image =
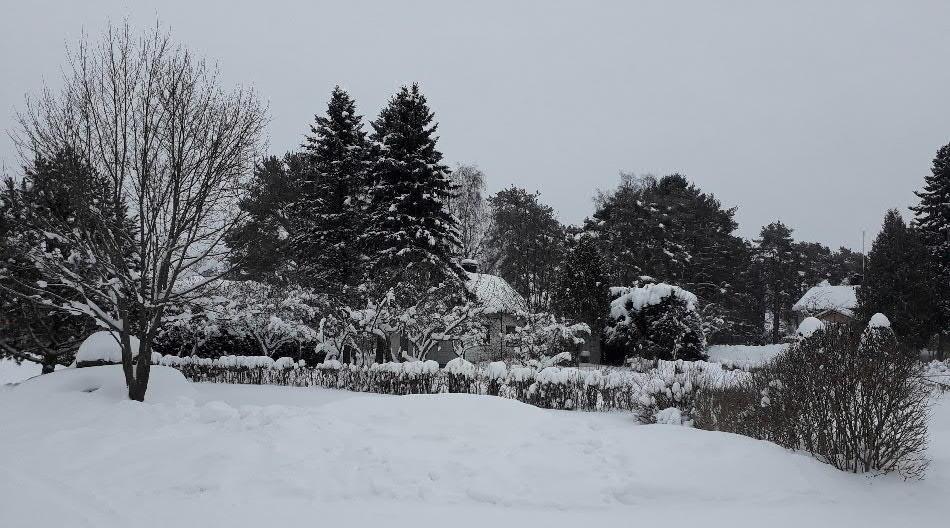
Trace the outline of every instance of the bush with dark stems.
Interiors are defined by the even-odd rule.
[[[897,472],[908,478],[922,478],[927,465],[925,456],[930,388],[924,380],[921,366],[915,355],[899,345],[884,317],[876,317],[863,333],[845,325],[831,325],[803,338],[785,353],[755,373],[747,383],[706,390],[696,398],[695,425],[700,428],[727,431],[772,441],[787,448],[804,450],[838,469],[856,473]]]

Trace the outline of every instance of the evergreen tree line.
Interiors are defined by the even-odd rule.
[[[858,314],[865,320],[878,311],[889,315],[896,331],[906,342],[924,347],[935,333],[945,339],[950,320],[950,145],[941,148],[921,192],[913,223],[907,225],[896,210],[890,210],[867,258],[844,247],[833,250],[821,244],[793,240],[793,229],[778,221],[763,227],[755,241],[738,237],[735,211],[679,174],[657,177],[622,173],[617,187],[597,194],[593,214],[578,226],[564,225],[538,194],[512,185],[488,197],[483,173],[474,165],[448,170],[438,149],[437,122],[417,84],[400,88],[367,129],[353,99],[339,86],[333,90],[325,113],[316,116],[299,150],[260,159],[239,205],[244,220],[228,236],[234,268],[231,278],[311,288],[341,304],[358,307],[390,290],[408,299],[447,285],[459,299],[465,297],[463,260],[474,259],[482,270],[503,277],[526,299],[531,312],[550,312],[561,318],[590,324],[596,340],[608,317],[611,287],[667,282],[695,293],[699,299],[704,330],[711,343],[750,343],[781,340],[783,324],[791,319],[790,307],[808,288],[826,280],[832,284],[860,284]],[[0,207],[0,253],[10,263],[19,257],[3,233],[22,231],[36,214],[66,214],[71,222],[83,222],[83,206],[105,195],[80,159],[65,151],[52,158],[38,157],[20,185],[8,180]],[[47,335],[44,346],[51,358],[88,330],[88,322],[5,295],[2,308],[5,322],[26,320],[24,333]]]

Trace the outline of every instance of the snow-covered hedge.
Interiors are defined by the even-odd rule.
[[[544,408],[590,410],[624,410],[636,412],[642,421],[653,422],[658,411],[671,407],[679,407],[685,419],[692,414],[694,393],[703,388],[730,386],[745,382],[750,373],[739,370],[725,370],[718,363],[658,360],[654,366],[640,371],[628,368],[579,369],[571,367],[509,366],[501,361],[478,366],[460,358],[454,359],[441,369],[435,361],[392,362],[362,366],[332,360],[313,366],[283,358],[275,361],[265,357],[226,356],[217,359],[165,356],[158,360],[161,364],[177,368],[194,381],[248,384],[265,384],[306,387],[320,387],[386,394],[429,394],[446,392],[497,395]]]

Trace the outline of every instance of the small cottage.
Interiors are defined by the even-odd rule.
[[[514,333],[517,326],[524,324],[523,314],[528,310],[527,302],[508,282],[498,276],[479,272],[477,261],[466,260],[461,263],[468,277],[465,286],[475,296],[475,300],[483,309],[481,316],[485,321],[487,328],[484,345],[466,351],[465,356],[469,361],[475,362],[502,359],[505,354],[505,336]],[[433,352],[429,359],[434,359],[443,365],[456,356],[451,344],[447,343]]]
[[[817,286],[810,288],[792,308],[798,323],[809,317],[814,317],[826,323],[837,324],[845,324],[851,322],[855,316],[854,311],[857,306],[857,286],[847,285],[832,286],[826,280]]]

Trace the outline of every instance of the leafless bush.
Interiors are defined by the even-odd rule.
[[[920,366],[915,357],[900,347],[889,328],[870,328],[860,335],[845,326],[832,326],[804,339],[753,376],[750,384],[707,391],[697,397],[695,422],[697,427],[733,432],[771,441],[788,448],[808,451],[821,460],[839,469],[856,473],[879,472],[898,472],[907,477],[921,477],[926,467],[924,453],[926,445],[929,390],[922,378]]]

